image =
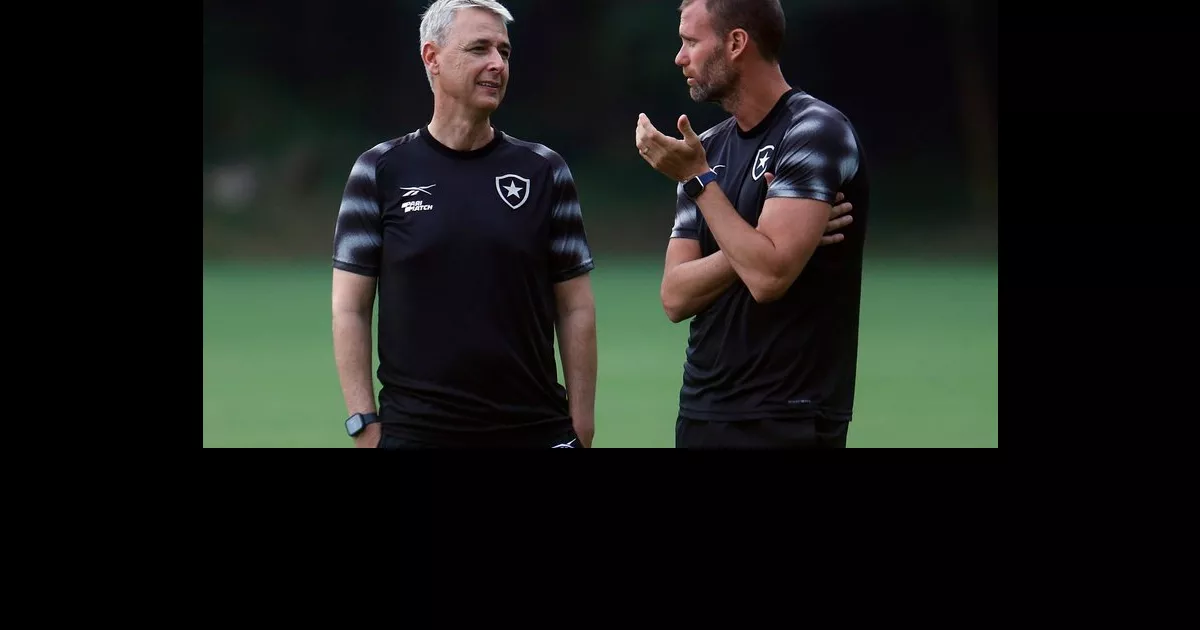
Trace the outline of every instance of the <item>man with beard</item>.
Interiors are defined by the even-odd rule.
[[[543,145],[514,138],[492,127],[490,117],[504,97],[509,77],[509,11],[495,0],[437,0],[425,10],[420,27],[420,52],[434,97],[432,120],[418,130],[375,146],[358,157],[349,175],[335,226],[332,289],[334,355],[347,410],[346,429],[357,447],[392,449],[434,447],[590,448],[594,429],[594,398],[597,363],[594,301],[588,274],[594,267],[572,174],[561,156]],[[371,319],[378,293],[379,413],[372,386]],[[558,384],[553,342],[557,329],[566,387]]]
[[[686,76],[693,101],[717,103],[732,116],[697,136],[685,115],[676,122],[683,139],[664,136],[642,113],[634,137],[641,156],[659,172],[678,182],[676,215],[667,250],[661,292],[663,308],[673,323],[692,317],[676,427],[677,448],[844,448],[852,415],[855,389],[863,248],[870,203],[867,168],[857,132],[842,112],[786,82],[778,62],[784,39],[785,16],[778,0],[684,0],[680,8],[681,49],[674,60]],[[856,216],[830,220],[839,191],[853,207]],[[824,233],[850,223],[849,227],[836,247],[820,247]]]

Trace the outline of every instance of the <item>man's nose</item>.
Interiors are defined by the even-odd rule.
[[[488,59],[488,70],[498,71],[502,70],[504,66],[504,59],[498,50],[493,50]]]

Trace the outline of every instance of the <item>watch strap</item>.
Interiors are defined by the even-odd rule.
[[[699,196],[710,182],[717,180],[718,174],[711,169],[688,180],[684,185],[684,189],[688,196],[693,199]]]

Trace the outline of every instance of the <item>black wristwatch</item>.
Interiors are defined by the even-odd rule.
[[[378,422],[378,418],[376,413],[356,413],[348,418],[345,422],[346,429],[349,436],[354,437],[361,433],[367,425]]]
[[[684,192],[690,199],[694,199],[700,195],[708,184],[717,179],[717,172],[710,170],[688,180],[684,183],[683,188]]]

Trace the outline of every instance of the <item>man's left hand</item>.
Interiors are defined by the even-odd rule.
[[[853,218],[849,213],[853,208],[852,203],[845,201],[844,193],[838,192],[835,197],[835,205],[832,206],[830,216],[825,231],[825,235],[820,239],[819,246],[831,245],[842,242],[845,238],[844,234],[836,232],[853,222]],[[774,175],[770,172],[764,173],[768,188],[774,179]]]
[[[659,172],[677,182],[682,182],[709,170],[705,150],[699,138],[692,129],[686,115],[681,115],[678,121],[678,127],[682,135],[682,140],[666,136],[656,129],[644,113],[639,115],[635,136],[636,145],[642,158]]]

